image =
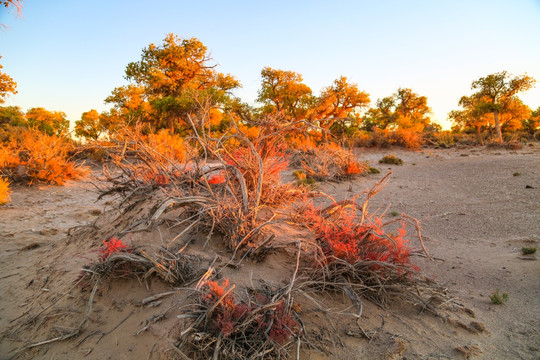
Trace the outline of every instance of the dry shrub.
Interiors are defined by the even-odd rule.
[[[368,147],[373,146],[372,141],[372,133],[362,130],[352,135],[347,137],[346,140],[350,147]]]
[[[356,177],[356,176],[366,173],[369,167],[366,163],[358,161],[355,155],[350,151],[342,148],[335,144],[328,144],[319,146],[309,153],[301,154],[300,163],[307,177],[319,181],[339,181]]]
[[[426,309],[436,312],[435,308],[429,304],[429,297],[440,292],[438,286],[421,275],[418,268],[410,262],[411,254],[422,251],[429,257],[422,241],[419,222],[405,215],[384,223],[382,215],[371,214],[368,210],[368,201],[383,188],[390,174],[389,172],[381,181],[370,190],[357,195],[350,200],[338,202],[332,199],[333,203],[326,208],[318,209],[308,202],[299,212],[299,221],[303,221],[306,226],[314,232],[318,253],[313,264],[304,271],[309,280],[305,285],[318,291],[343,291],[355,305],[359,305],[358,296],[362,296],[384,307],[392,297],[414,304],[420,304]],[[421,250],[411,250],[410,243],[415,237],[422,246]],[[413,225],[414,231],[408,232],[405,225]],[[365,202],[357,201],[365,196]]]
[[[152,275],[156,276],[165,282],[177,286],[184,286],[189,284],[200,278],[203,272],[199,267],[200,259],[195,256],[186,255],[179,251],[168,250],[164,248],[160,248],[156,252],[150,253],[141,249],[134,249],[127,245],[120,239],[113,237],[106,241],[103,241],[103,246],[98,249],[99,258],[93,263],[84,267],[79,277],[79,281],[86,280],[85,284],[92,283],[96,283],[104,279],[129,278],[139,276],[145,279]]]
[[[280,146],[273,146],[267,148],[264,153],[257,148],[241,147],[229,152],[230,155],[225,156],[224,160],[227,165],[235,167],[240,170],[245,181],[248,191],[252,194],[257,191],[259,184],[261,171],[260,167],[259,158],[262,163],[262,178],[260,199],[261,204],[272,205],[278,204],[285,200],[288,189],[289,188],[281,183],[281,172],[288,168],[289,164],[289,158],[285,153]]]
[[[448,148],[454,146],[456,142],[454,135],[451,131],[441,131],[433,134],[433,136],[434,143],[443,148]]]
[[[221,234],[225,245],[236,252],[239,248],[251,243],[261,235],[261,229],[272,221],[259,219],[258,212],[262,205],[281,205],[292,200],[303,191],[290,184],[281,184],[281,173],[288,165],[288,160],[280,144],[279,128],[276,135],[268,136],[270,129],[256,124],[260,137],[252,142],[240,127],[233,123],[231,131],[223,133],[217,138],[212,137],[211,131],[203,132],[204,126],[198,127],[193,126],[192,146],[185,141],[183,145],[188,149],[198,148],[197,152],[185,151],[188,155],[184,163],[178,157],[174,158],[156,149],[157,143],[149,141],[147,137],[132,133],[128,140],[124,141],[124,157],[119,156],[115,158],[115,164],[122,174],[105,171],[109,185],[103,189],[102,196],[118,193],[125,197],[122,206],[128,208],[136,201],[145,201],[142,196],[150,203],[156,198],[163,196],[161,208],[159,203],[148,221],[155,222],[163,213],[182,208],[182,215],[193,220],[189,228],[208,233],[208,238],[215,232]],[[205,124],[205,118],[196,122],[189,118],[191,124]],[[240,146],[230,147],[231,140],[235,140]],[[271,120],[270,124],[277,125],[277,120]]]
[[[9,182],[5,179],[2,177],[0,177],[0,205],[8,203],[10,200],[10,194],[11,192],[9,188]]]
[[[99,163],[104,163],[111,160],[117,151],[118,150],[114,143],[109,141],[95,140],[97,141],[88,141],[83,144],[78,144],[75,150],[74,158],[78,160],[88,160]]]
[[[420,149],[425,142],[423,134],[415,129],[381,129],[375,128],[372,133],[360,133],[356,142],[357,146],[370,146],[383,148],[387,148],[391,146],[399,146],[414,150]]]
[[[236,359],[283,359],[289,357],[288,348],[294,340],[302,336],[302,329],[301,324],[294,314],[292,304],[288,300],[283,289],[273,290],[268,288],[254,289],[249,289],[245,293],[245,298],[239,300],[233,292],[234,287],[226,278],[220,285],[215,281],[208,281],[202,284],[196,301],[197,305],[193,312],[199,316],[182,334],[178,348],[191,359],[207,359],[211,358]]]
[[[14,181],[24,181],[30,184],[37,181],[61,185],[67,180],[80,178],[87,173],[87,169],[81,166],[77,166],[74,162],[70,160],[69,154],[72,149],[72,145],[64,138],[57,136],[50,136],[42,133],[36,130],[27,130],[21,137],[0,148],[0,168],[8,177]]]
[[[478,145],[478,141],[475,135],[471,134],[461,133],[454,133],[452,134],[455,140],[457,146],[469,146]]]
[[[502,142],[504,143],[496,142],[491,142],[487,144],[487,147],[493,149],[500,149],[515,150],[519,150],[523,148],[523,144],[521,142],[517,141],[512,141],[510,142]]]

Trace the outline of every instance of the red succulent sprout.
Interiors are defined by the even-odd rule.
[[[120,252],[124,252],[129,251],[129,249],[121,240],[114,237],[112,237],[107,241],[103,241],[104,247],[103,247],[99,250],[100,254],[100,261],[104,261],[108,258],[114,253]]]

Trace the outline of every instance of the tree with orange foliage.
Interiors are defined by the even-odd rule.
[[[3,104],[5,102],[5,98],[7,97],[9,93],[16,94],[17,92],[16,90],[17,84],[10,76],[2,72],[3,67],[4,66],[0,65],[0,104]],[[0,58],[1,60],[1,55]]]
[[[75,122],[75,133],[77,136],[87,138],[85,139],[97,140],[103,131],[103,127],[100,123],[100,114],[94,109],[83,113],[80,120]]]
[[[222,105],[230,100],[230,91],[240,86],[238,80],[231,75],[219,73],[215,69],[216,65],[210,64],[210,58],[207,52],[207,48],[196,38],[182,39],[173,34],[168,34],[160,46],[152,44],[143,49],[140,61],[128,63],[125,73],[126,79],[134,83],[129,86],[115,89],[107,101],[115,104],[118,110],[136,116],[130,120],[140,121],[144,120],[150,123],[153,131],[165,128],[176,131],[186,124],[182,121],[190,114],[200,111],[202,103],[210,102],[210,107]]]
[[[514,132],[523,128],[523,121],[524,121],[530,118],[532,111],[529,106],[525,105],[519,98],[515,98],[504,102],[503,110],[500,114],[500,119],[499,119],[502,132]]]
[[[274,114],[278,114],[287,120],[305,120],[310,114],[316,101],[315,97],[313,96],[311,88],[304,84],[302,75],[292,71],[273,69],[269,67],[265,67],[261,72],[262,79],[261,88],[258,92],[257,102],[264,104],[260,111],[263,115]]]
[[[371,131],[375,128],[383,129],[412,129],[418,132],[422,132],[431,122],[429,115],[431,110],[427,103],[427,97],[418,95],[407,88],[400,88],[393,95],[377,100],[375,107],[369,110],[364,121],[364,128]]]
[[[369,94],[359,90],[357,84],[350,83],[345,76],[342,76],[335,80],[332,85],[323,89],[319,98],[316,110],[316,115],[319,125],[328,131],[339,119],[343,122],[351,120],[351,116],[359,110],[368,106],[370,102]],[[323,135],[326,141],[327,132],[326,130]]]
[[[540,130],[540,105],[536,110],[532,111],[529,118],[524,120],[522,124],[524,130],[531,135],[535,135],[536,131]]]
[[[117,121],[129,126],[132,126],[138,123],[151,121],[150,116],[152,109],[150,104],[144,87],[140,85],[132,85],[118,87],[113,90],[110,96],[105,99],[105,103],[109,103],[113,104],[116,111],[114,114],[120,118]],[[160,128],[159,123],[155,126]]]
[[[471,97],[475,99],[476,107],[477,111],[485,114],[489,113],[493,115],[497,137],[499,142],[503,143],[500,115],[510,110],[510,102],[517,100],[517,94],[530,89],[535,84],[535,79],[527,75],[522,75],[513,77],[506,71],[501,72],[488,75],[472,82],[471,89],[476,90]]]
[[[460,99],[459,104],[463,109],[461,110],[453,110],[448,115],[449,119],[454,123],[455,129],[462,131],[469,127],[474,128],[478,143],[483,146],[484,144],[482,133],[482,128],[488,125],[489,120],[487,116],[477,109],[474,98],[464,96]]]
[[[531,109],[526,105],[517,97],[513,97],[502,99],[497,107],[497,117],[491,112],[486,110],[486,108],[493,108],[490,104],[490,98],[474,96],[463,96],[458,103],[464,109],[451,111],[448,117],[454,122],[455,128],[461,131],[465,131],[469,128],[474,128],[478,143],[484,145],[482,132],[487,128],[491,128],[495,127],[498,136],[497,125],[499,128],[500,132],[514,132],[522,128],[525,121],[531,117]]]
[[[420,132],[431,122],[429,115],[431,111],[430,107],[427,104],[427,97],[413,93],[411,89],[405,88],[399,88],[397,92],[394,95],[397,105],[395,111],[397,115],[396,122],[397,126],[402,129],[413,128]]]
[[[56,111],[49,111],[41,107],[32,108],[26,112],[26,118],[28,122],[28,127],[35,128],[44,133],[48,135],[60,135],[69,129],[69,122],[66,118],[66,114],[64,112]]]

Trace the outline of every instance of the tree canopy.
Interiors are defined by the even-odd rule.
[[[26,118],[28,122],[28,126],[31,127],[36,128],[40,131],[49,135],[59,135],[65,132],[69,129],[69,122],[66,118],[66,114],[64,112],[56,111],[49,111],[41,107],[29,109],[26,113]]]
[[[100,122],[100,116],[96,109],[91,110],[83,113],[80,120],[76,121],[75,126],[75,134],[80,137],[83,137],[88,139],[97,140],[102,132],[104,128]]]
[[[12,94],[16,94],[17,92],[16,90],[17,84],[10,76],[2,72],[3,67],[0,63],[0,104],[3,104],[5,102],[5,98],[11,93]],[[1,60],[1,55],[0,58]]]
[[[302,75],[296,72],[276,69],[265,67],[261,72],[262,79],[257,101],[263,105],[261,112],[263,114],[277,113],[289,120],[304,120],[313,108],[315,101],[311,88],[304,84]]]
[[[368,111],[364,127],[371,130],[375,127],[381,129],[390,129],[394,128],[407,129],[413,129],[420,132],[431,123],[430,114],[431,110],[427,103],[427,97],[418,95],[408,88],[398,88],[397,92],[390,96],[377,100],[376,106]]]
[[[141,60],[129,63],[126,68],[125,78],[132,83],[128,86],[116,88],[105,101],[112,103],[127,123],[146,122],[150,124],[154,131],[164,128],[168,128],[172,131],[179,130],[184,124],[187,115],[200,111],[202,105],[212,107],[222,106],[231,100],[230,91],[240,86],[239,81],[231,75],[219,73],[215,69],[216,65],[212,64],[206,47],[196,38],[182,39],[173,34],[168,34],[163,41],[162,45],[151,44],[142,51]]]
[[[532,77],[525,75],[513,76],[506,71],[503,71],[482,77],[472,82],[471,89],[476,91],[471,96],[474,100],[476,110],[484,114],[489,113],[493,114],[495,128],[499,142],[503,142],[500,114],[504,114],[510,112],[516,102],[518,99],[516,95],[529,89],[534,86],[535,81]]]

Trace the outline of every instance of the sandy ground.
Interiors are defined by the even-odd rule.
[[[402,212],[421,220],[427,247],[435,262],[419,257],[414,259],[423,271],[445,285],[455,301],[471,311],[456,315],[454,322],[412,312],[400,313],[398,307],[385,312],[368,305],[364,311],[365,329],[381,328],[380,335],[369,342],[356,336],[346,322],[339,322],[346,348],[336,349],[334,357],[344,359],[456,359],[468,357],[482,359],[540,359],[540,262],[533,256],[528,258],[521,255],[522,246],[540,246],[540,145],[515,151],[484,148],[410,151],[398,150],[360,150],[358,156],[381,170],[381,174],[339,184],[324,184],[322,189],[340,199],[370,188],[390,168],[392,173],[390,182],[373,202],[373,207],[390,205],[388,211]],[[133,281],[118,282],[104,287],[97,295],[87,331],[77,338],[40,345],[17,354],[16,350],[30,343],[36,343],[62,335],[61,321],[74,326],[85,316],[89,293],[76,289],[69,292],[82,267],[96,257],[97,239],[72,243],[67,235],[70,228],[92,222],[109,207],[106,201],[95,202],[97,195],[90,183],[72,181],[65,186],[16,187],[10,203],[0,208],[0,357],[63,359],[136,359],[165,358],[166,352],[158,351],[173,336],[178,304],[169,299],[156,309],[138,305],[146,296],[168,290],[166,286],[156,281],[144,284]],[[262,264],[248,262],[230,277],[237,282],[259,276],[278,280],[290,276],[290,264],[294,264],[294,245],[289,256],[272,255]],[[378,160],[385,154],[394,154],[405,160],[402,166],[378,164]],[[510,295],[506,305],[493,305],[488,297],[497,289]],[[98,339],[95,335],[80,343],[92,330],[106,333]],[[201,256],[214,257],[208,250],[199,249]],[[132,242],[145,241],[144,234],[133,238]],[[226,257],[226,251],[217,249],[217,253]],[[148,321],[162,315],[159,321]],[[137,333],[148,324],[147,330]],[[385,326],[382,332],[381,318]]]

